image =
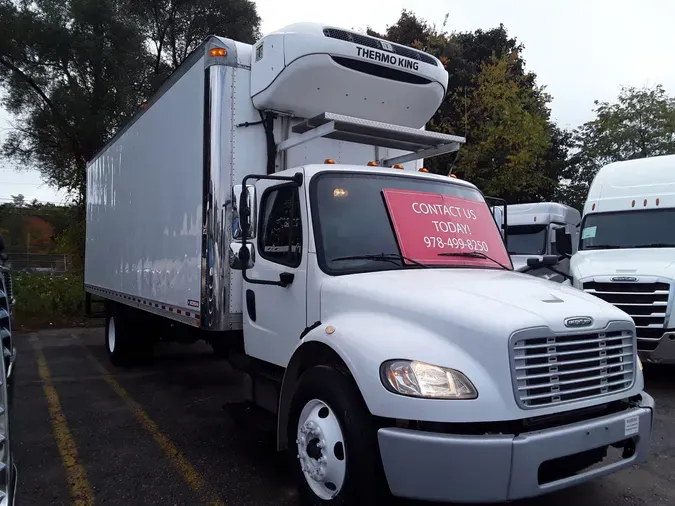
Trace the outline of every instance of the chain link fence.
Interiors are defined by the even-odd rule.
[[[12,271],[23,272],[27,272],[51,274],[63,274],[69,272],[70,266],[70,259],[68,255],[54,254],[40,254],[18,253],[8,253],[8,262]]]

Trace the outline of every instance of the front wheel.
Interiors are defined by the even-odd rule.
[[[387,491],[384,483],[376,437],[376,426],[356,386],[350,377],[328,366],[317,366],[306,371],[301,377],[291,405],[288,432],[289,446],[293,474],[298,485],[301,504],[314,506],[333,505],[373,505],[384,499]]]

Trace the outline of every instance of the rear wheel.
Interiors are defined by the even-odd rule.
[[[118,366],[127,365],[130,353],[129,352],[128,340],[124,334],[125,329],[120,312],[114,308],[109,308],[106,318],[106,322],[105,343],[107,352],[110,360],[113,365]]]
[[[289,454],[293,473],[298,486],[301,504],[314,506],[333,505],[374,505],[385,499],[388,491],[384,482],[376,436],[376,426],[356,386],[350,377],[328,366],[318,366],[310,369],[302,375],[292,401],[288,426]]]
[[[146,361],[151,358],[153,349],[153,341],[147,334],[146,326],[132,318],[129,311],[117,305],[112,305],[108,307],[106,318],[105,345],[111,363],[116,366],[126,366]]]

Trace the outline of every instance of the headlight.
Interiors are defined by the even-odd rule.
[[[380,372],[383,385],[391,392],[414,397],[442,399],[475,399],[478,395],[477,390],[468,378],[459,371],[416,361],[402,360],[392,360],[382,364]]]

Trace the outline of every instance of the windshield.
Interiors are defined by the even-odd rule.
[[[439,252],[466,252],[477,251],[511,266],[493,217],[480,192],[455,184],[401,175],[362,173],[328,172],[319,175],[312,180],[310,192],[315,239],[319,264],[323,270],[331,274],[337,274],[421,267],[412,261],[435,267],[464,267],[501,268],[493,262],[483,258],[439,256]],[[477,208],[471,211],[478,219],[473,226],[473,235],[465,239],[448,233],[453,221],[449,216],[422,216],[428,220],[434,219],[440,229],[432,234],[418,230],[406,232],[400,211],[410,214],[412,219],[419,219],[411,204],[398,202],[399,196],[405,199],[416,195],[428,198],[455,198]],[[399,257],[397,261],[385,261],[381,258],[344,258],[382,254]],[[412,250],[406,242],[410,238],[415,244]],[[423,204],[417,211],[428,208]]]
[[[542,255],[546,253],[547,230],[547,225],[517,225],[508,227],[508,244],[509,254],[516,255]]]
[[[583,219],[579,250],[608,249],[666,247],[675,247],[675,209],[643,210],[588,214]]]

